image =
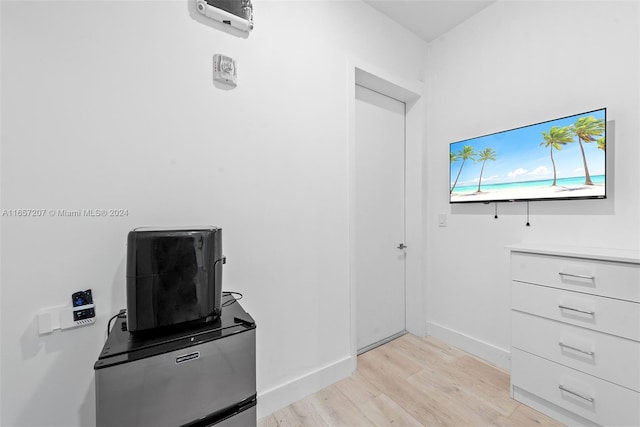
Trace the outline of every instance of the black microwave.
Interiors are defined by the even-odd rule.
[[[215,227],[172,228],[145,228],[134,228],[128,233],[126,271],[127,328],[131,333],[156,331],[171,327],[178,327],[214,321],[220,317],[222,290],[222,267],[226,259],[222,254],[222,229]]]

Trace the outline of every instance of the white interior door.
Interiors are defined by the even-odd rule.
[[[360,86],[356,85],[355,114],[356,118],[355,153],[355,213],[354,270],[356,297],[356,327],[358,352],[365,351],[405,330],[405,250],[397,247],[404,244],[405,215],[405,103]]]

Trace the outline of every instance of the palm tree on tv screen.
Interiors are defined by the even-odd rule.
[[[482,161],[482,165],[480,173],[477,192],[481,192],[481,182],[485,164],[487,160],[496,161],[496,152],[491,148],[486,148],[478,154],[479,156],[477,160],[478,162]]]
[[[603,119],[597,119],[591,116],[579,118],[571,128],[571,130],[578,140],[582,156],[585,176],[585,185],[593,185],[589,172],[586,158],[584,150],[583,143],[589,143],[598,141],[598,148],[600,148],[600,141],[598,137],[602,136],[605,130],[605,123]],[[603,140],[603,148],[604,146],[604,138],[599,138]]]
[[[450,195],[456,186],[459,177],[463,167],[467,159],[475,160],[475,157],[477,154],[472,146],[466,145],[463,148],[463,149],[454,154],[452,152],[450,156],[451,162],[454,162],[462,158],[462,162],[453,185],[450,191]]]
[[[453,151],[450,151],[450,164],[452,164],[458,161],[460,157],[459,157],[458,153],[454,153]],[[451,186],[450,193],[450,195],[455,187],[455,182],[452,188]],[[457,182],[457,177],[456,179],[456,184]],[[459,172],[458,175],[459,177]]]
[[[548,132],[543,131],[542,133],[544,141],[539,144],[540,146],[549,147],[550,149],[550,156],[553,168],[553,182],[551,186],[556,186],[557,176],[555,162],[553,156],[553,149],[561,150],[563,145],[573,142],[574,135],[572,129],[569,127],[552,126]]]
[[[456,162],[459,158],[458,154],[451,151],[450,154],[450,163],[452,163]]]
[[[605,137],[602,137],[598,139],[597,142],[598,149],[605,151],[606,151],[606,144]]]

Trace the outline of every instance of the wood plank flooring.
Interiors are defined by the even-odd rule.
[[[345,427],[370,426],[560,426],[563,425],[511,399],[509,395],[509,374],[490,365],[462,351],[430,337],[422,338],[408,334],[359,356],[357,370],[352,376],[259,420],[258,427],[315,426]]]

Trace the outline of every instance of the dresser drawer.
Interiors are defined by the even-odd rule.
[[[520,312],[512,311],[512,347],[514,347],[587,373],[602,379],[613,382],[640,392],[640,342],[626,339]]]
[[[636,303],[563,290],[542,286],[526,284],[518,282],[512,282],[512,309],[568,323],[634,340],[640,340],[640,304]]]
[[[640,302],[640,265],[557,256],[511,252],[511,276],[513,280],[523,282],[548,286],[631,301]]]
[[[512,386],[516,386],[597,424],[611,426],[640,426],[640,393],[628,389],[561,365],[516,349],[512,349],[512,375],[511,380]]]

